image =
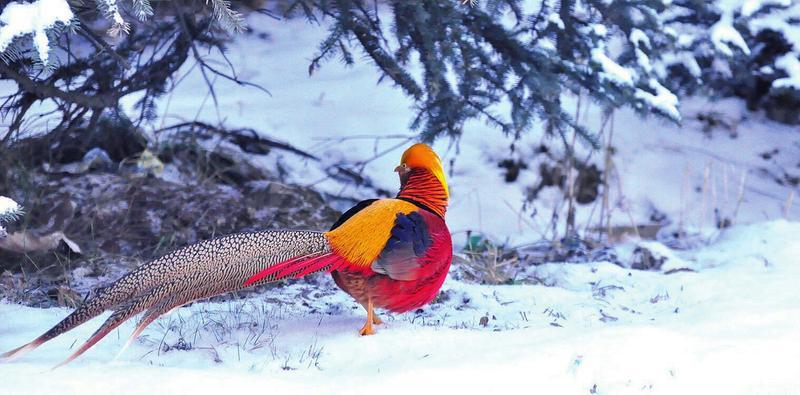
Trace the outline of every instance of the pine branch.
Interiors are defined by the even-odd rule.
[[[114,106],[123,94],[110,92],[108,93],[88,96],[77,91],[64,91],[59,89],[53,85],[39,83],[32,80],[26,76],[21,74],[3,62],[0,62],[0,72],[7,77],[13,80],[25,91],[35,95],[40,99],[47,98],[56,98],[68,103],[76,104],[84,107],[100,109]]]

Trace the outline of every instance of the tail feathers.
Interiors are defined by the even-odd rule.
[[[309,274],[315,271],[330,270],[335,260],[324,233],[307,231],[265,231],[237,234],[198,243],[175,251],[139,267],[98,292],[67,317],[37,339],[23,346],[0,355],[0,359],[7,360],[21,355],[97,316],[105,310],[112,309],[113,313],[93,335],[59,367],[75,359],[128,319],[142,312],[146,311],[128,342],[132,342],[147,326],[160,316],[177,307],[193,301],[288,277]],[[276,266],[285,269],[291,267],[285,262],[293,262],[294,269],[284,275],[268,273],[254,280],[259,273]],[[327,257],[329,263],[323,264],[322,257]]]
[[[10,351],[0,354],[0,362],[9,361],[19,357],[37,348],[46,342],[72,329],[102,313],[107,307],[119,300],[119,296],[114,292],[105,292],[111,287],[98,290],[94,296],[49,330],[34,340],[27,344]],[[124,277],[117,282],[121,282],[125,277]]]
[[[70,362],[78,357],[90,348],[108,334],[130,318],[145,310],[147,306],[153,303],[157,303],[160,298],[169,294],[170,290],[176,290],[175,282],[171,282],[156,287],[144,294],[136,297],[116,309],[95,333],[77,350],[64,361],[54,367],[54,369]]]
[[[17,358],[35,349],[48,340],[43,339],[43,336],[40,337],[31,342],[17,348],[4,353],[0,354],[0,361],[9,361],[13,359]]]
[[[339,268],[345,265],[346,261],[334,253],[330,252],[322,255],[312,255],[300,257],[288,260],[269,267],[259,272],[248,279],[243,285],[247,286],[264,281],[266,282],[289,278],[300,278],[310,274],[322,271],[330,272]]]

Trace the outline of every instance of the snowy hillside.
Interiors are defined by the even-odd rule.
[[[732,228],[718,235],[710,245],[693,251],[675,252],[668,262],[670,267],[696,269],[669,274],[628,270],[605,262],[577,265],[554,263],[536,267],[524,278],[526,285],[480,286],[449,279],[440,301],[418,312],[386,317],[376,336],[358,337],[357,330],[363,319],[363,310],[323,278],[316,284],[299,283],[239,302],[194,304],[156,322],[126,351],[115,360],[134,324],[128,322],[73,364],[48,372],[103,321],[103,316],[15,361],[0,365],[0,392],[24,394],[139,393],[204,393],[268,391],[272,393],[357,394],[386,393],[495,393],[499,391],[583,394],[655,393],[660,394],[786,394],[797,393],[800,383],[795,364],[800,360],[800,297],[795,284],[800,275],[800,224],[780,221]],[[0,349],[9,349],[32,339],[67,314],[67,309],[37,309],[0,303]]]

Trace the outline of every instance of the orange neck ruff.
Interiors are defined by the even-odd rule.
[[[426,207],[438,215],[440,217],[444,219],[448,203],[448,194],[441,182],[434,174],[427,170],[417,168],[410,171],[406,180],[403,184],[396,198],[403,199],[407,199]]]

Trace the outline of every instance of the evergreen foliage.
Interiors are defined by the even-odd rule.
[[[94,123],[104,111],[117,111],[120,97],[137,91],[146,93],[137,105],[138,114],[129,114],[136,123],[154,119],[156,98],[165,93],[177,70],[189,57],[197,60],[215,101],[211,76],[224,77],[244,85],[234,74],[203,62],[199,47],[224,52],[226,39],[245,29],[244,14],[255,11],[272,15],[299,16],[327,26],[329,31],[308,68],[311,74],[327,60],[337,57],[351,65],[361,51],[365,53],[386,78],[415,100],[416,116],[410,124],[427,141],[443,136],[457,137],[468,120],[481,119],[512,136],[519,136],[541,122],[544,131],[564,135],[573,131],[595,146],[595,138],[570,113],[563,100],[571,94],[587,95],[606,109],[629,106],[643,114],[657,114],[679,122],[678,95],[710,88],[722,93],[749,96],[754,108],[764,104],[764,97],[798,97],[798,83],[791,71],[800,68],[796,23],[797,6],[782,0],[731,0],[708,2],[689,0],[488,0],[480,1],[440,0],[389,1],[341,0],[249,1],[231,2],[226,0],[153,2],[146,0],[98,0],[69,4],[76,17],[65,35],[61,23],[49,30],[50,42],[62,55],[43,64],[29,38],[16,38],[2,54],[0,65],[1,78],[16,81],[19,91],[4,97],[2,116],[11,115],[11,131],[18,131],[29,108],[38,100],[53,100],[64,117],[58,128],[71,128],[82,122]],[[91,47],[95,51],[79,56],[75,47]],[[109,40],[94,26],[100,26],[116,40]]]
[[[313,19],[317,11],[333,20],[328,38],[322,43],[310,69],[315,70],[320,61],[339,54],[346,63],[352,62],[351,46],[357,45],[373,60],[386,76],[417,101],[417,115],[411,126],[421,129],[424,138],[430,140],[442,135],[457,136],[468,119],[481,118],[498,127],[505,133],[517,136],[531,128],[535,120],[543,120],[547,131],[565,132],[574,129],[589,142],[595,139],[564,108],[562,101],[564,93],[588,93],[605,106],[614,108],[628,104],[644,113],[657,112],[678,122],[677,99],[661,85],[646,56],[635,57],[627,55],[636,51],[645,54],[655,50],[646,39],[660,43],[669,39],[662,30],[659,15],[667,6],[661,1],[543,1],[533,5],[519,0],[478,1],[470,5],[460,1],[390,1],[392,21],[383,21],[377,8],[358,0],[339,1],[302,2],[306,17]],[[626,48],[618,64],[605,49],[614,39],[620,39]],[[416,79],[413,74],[415,61],[421,66],[422,75]]]
[[[660,67],[664,69],[661,74],[666,75],[669,88],[679,94],[700,92],[739,96],[746,99],[750,110],[765,109],[768,116],[783,122],[800,123],[800,42],[800,2],[787,0],[725,0],[709,1],[675,0],[663,17],[665,28],[675,32],[677,38]]]

